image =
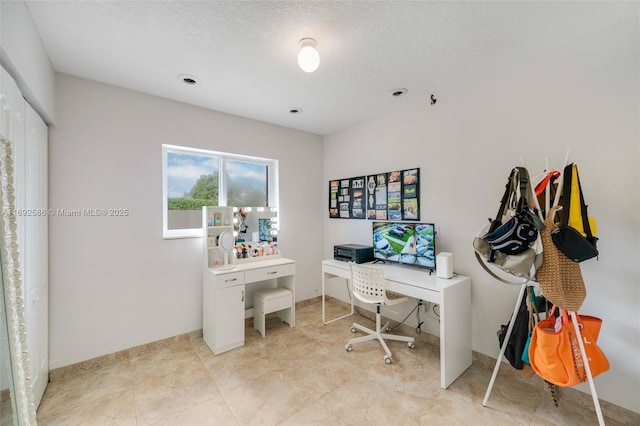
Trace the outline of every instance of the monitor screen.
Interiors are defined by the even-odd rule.
[[[381,260],[425,267],[435,269],[435,225],[430,223],[396,222],[373,222],[373,235],[374,257]]]

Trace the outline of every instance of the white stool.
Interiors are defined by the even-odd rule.
[[[259,291],[254,294],[254,326],[255,330],[259,331],[262,336],[265,337],[265,316],[270,313],[277,312],[280,319],[293,327],[292,320],[294,307],[293,294],[291,290],[281,287],[276,287]]]

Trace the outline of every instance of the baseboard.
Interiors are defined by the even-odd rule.
[[[63,377],[67,377],[77,375],[110,365],[115,363],[133,359],[134,358],[180,342],[187,342],[191,340],[196,340],[202,337],[202,329],[198,329],[190,332],[152,342],[98,357],[70,365],[50,370],[49,375],[49,381],[56,381]],[[296,302],[296,309],[318,303],[321,303],[321,297],[319,296],[313,298]],[[253,318],[246,318],[247,326],[251,327],[253,324]]]
[[[95,370],[119,362],[130,360],[136,357],[156,351],[162,348],[174,345],[180,342],[188,342],[192,340],[196,340],[202,337],[202,330],[201,329],[137,346],[109,354],[66,366],[50,370],[49,375],[49,381],[55,381],[61,378],[72,376]]]

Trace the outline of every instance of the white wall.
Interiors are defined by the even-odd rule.
[[[52,66],[32,20],[26,5],[23,1],[0,1],[0,62],[16,81],[26,99],[39,114],[45,122],[50,123],[54,120],[55,113],[54,106],[54,72]]]
[[[578,164],[589,213],[597,219],[600,257],[582,264],[588,295],[581,312],[603,318],[604,324],[599,343],[610,360],[611,370],[596,379],[597,393],[603,399],[640,413],[640,369],[636,356],[640,351],[640,195],[639,21],[633,20],[580,41],[526,61],[464,86],[438,91],[436,105],[429,107],[426,94],[424,103],[408,105],[400,111],[382,116],[325,137],[324,158],[324,181],[413,167],[421,167],[421,220],[434,222],[442,229],[437,251],[453,251],[455,272],[472,277],[472,349],[494,357],[498,355],[497,330],[509,317],[513,309],[519,286],[510,287],[494,280],[478,265],[473,255],[472,238],[486,219],[496,214],[509,170],[524,158],[532,173],[541,170],[547,156],[555,168],[561,168],[566,150],[571,150],[571,160]],[[330,219],[325,211],[325,257],[331,257],[333,244],[349,242],[369,244],[371,239],[371,221]],[[324,200],[329,194],[325,184]]]
[[[640,368],[634,357],[640,351],[639,192],[638,21],[634,21],[512,67],[463,87],[439,90],[437,106],[416,105],[325,137],[324,153],[320,150],[318,137],[65,76],[58,76],[54,105],[53,71],[22,2],[0,2],[2,63],[11,70],[29,100],[48,123],[52,121],[56,105],[65,107],[50,135],[50,206],[60,208],[129,207],[133,214],[126,219],[52,218],[50,232],[51,369],[60,367],[125,348],[200,328],[200,240],[163,241],[161,237],[160,144],[173,143],[281,159],[280,204],[283,229],[279,237],[285,254],[297,260],[298,301],[319,294],[321,257],[331,257],[333,244],[349,242],[370,243],[370,221],[328,220],[326,183],[331,179],[408,167],[422,167],[422,219],[434,221],[442,228],[439,249],[455,252],[455,271],[473,278],[473,349],[496,357],[495,331],[511,311],[517,290],[493,281],[474,262],[470,240],[486,217],[495,214],[507,172],[523,155],[533,172],[548,158],[559,168],[566,149],[572,149],[572,159],[578,163],[590,211],[599,221],[600,260],[583,263],[589,294],[582,311],[605,319],[600,343],[611,361],[612,369],[595,380],[599,397],[639,412]]]
[[[50,207],[55,209],[126,208],[131,211],[129,217],[50,217],[50,368],[54,369],[120,350],[202,328],[202,238],[166,240],[162,239],[162,204],[161,145],[165,143],[270,158],[279,159],[281,232],[278,240],[283,254],[297,261],[297,300],[303,300],[315,296],[314,282],[319,281],[322,252],[322,229],[323,205],[320,199],[322,184],[322,144],[320,136],[216,112],[66,75],[56,74],[57,121],[50,129]]]

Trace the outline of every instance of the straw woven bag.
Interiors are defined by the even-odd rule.
[[[546,228],[540,232],[543,246],[543,262],[536,272],[536,277],[539,283],[543,295],[551,302],[561,308],[571,311],[578,311],[586,297],[586,290],[579,263],[574,262],[558,249],[552,241],[551,234],[557,227],[553,219],[560,206],[554,206],[549,212],[545,221]]]

